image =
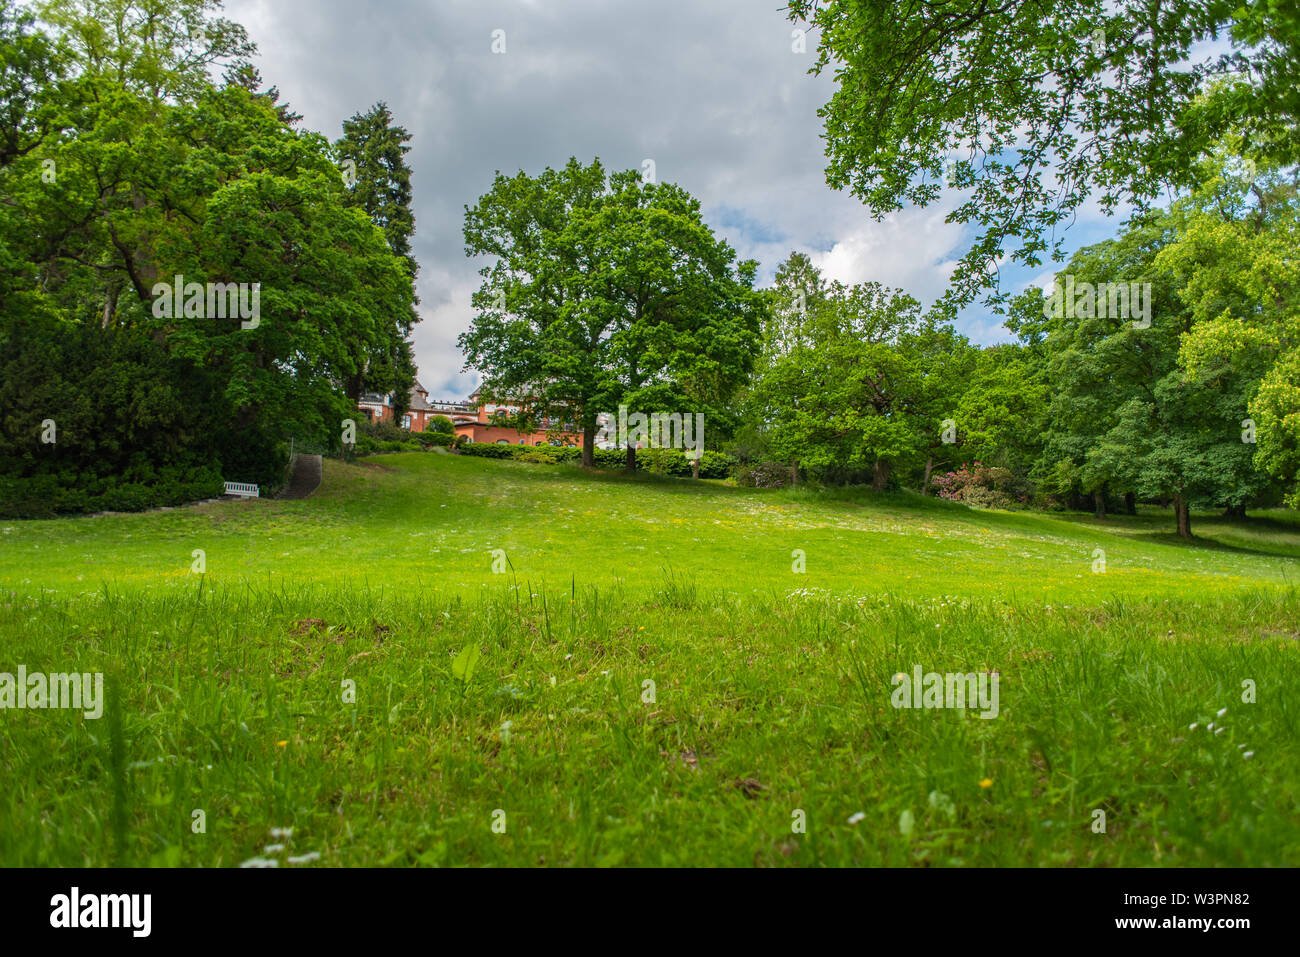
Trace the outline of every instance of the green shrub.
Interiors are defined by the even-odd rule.
[[[378,442],[386,442],[403,441],[409,438],[412,433],[401,428],[393,421],[381,420],[372,421],[366,418],[358,420],[358,447],[362,435],[368,436]]]
[[[987,488],[977,485],[967,485],[961,492],[957,500],[972,507],[1007,510],[1015,508],[1018,503],[1008,494],[1000,490]]]
[[[415,434],[415,439],[422,447],[451,447],[455,437],[449,433],[431,431],[427,431]]]
[[[523,446],[514,456],[515,460],[539,464],[558,464],[559,460],[555,454],[547,451],[545,447],[530,446]]]
[[[498,459],[511,459],[538,464],[576,463],[581,461],[581,449],[576,446],[530,446],[464,442],[457,441],[457,448],[460,453],[480,457]],[[636,452],[637,468],[662,474],[688,477],[692,475],[692,464],[682,450],[666,449],[641,449]],[[723,453],[706,450],[701,456],[700,478],[726,478],[732,466],[732,459]],[[597,448],[594,453],[594,463],[597,468],[619,470],[625,467],[626,454],[624,449],[601,450]]]
[[[731,474],[737,485],[745,487],[768,488],[782,488],[791,484],[790,467],[781,462],[763,462],[756,464],[738,464],[732,469]]]
[[[71,472],[24,477],[0,477],[0,518],[33,518],[52,517],[63,514],[105,511],[138,511],[165,506],[176,506],[221,496],[223,489],[223,479],[213,467],[187,469],[164,467],[155,472],[150,482],[120,481],[107,477],[91,478]]]
[[[508,445],[501,445],[490,443],[483,443],[465,442],[459,448],[461,454],[487,458],[500,459],[513,458],[513,447]]]

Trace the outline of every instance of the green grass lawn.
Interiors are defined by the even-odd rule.
[[[7,710],[0,714],[0,864],[232,864],[318,853],[318,864],[1297,865],[1300,855],[1300,529],[1287,513],[1237,523],[1195,515],[1196,543],[1177,541],[1167,512],[1125,517],[978,512],[917,496],[755,489],[414,452],[327,467],[323,488],[309,500],[224,503],[145,514],[0,524],[0,671],[104,671],[108,705],[98,721],[71,711]],[[1000,714],[891,707],[892,674],[923,671],[999,673]]]

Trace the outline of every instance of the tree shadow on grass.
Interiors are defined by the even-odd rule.
[[[1292,545],[1279,545],[1273,548],[1263,547],[1254,547],[1228,543],[1206,536],[1196,534],[1195,521],[1193,519],[1193,535],[1191,539],[1182,538],[1174,532],[1153,532],[1130,535],[1129,540],[1138,543],[1172,546],[1181,548],[1201,551],[1260,556],[1271,558],[1294,559],[1300,557],[1300,544]]]
[[[726,485],[720,480],[700,480],[639,470],[631,475],[614,469],[586,468],[568,462],[557,466],[543,466],[550,474],[580,477],[608,485],[649,486],[658,491],[699,498],[713,496],[729,503],[741,498],[785,504],[806,504],[849,514],[866,507],[911,514],[919,518],[937,517],[954,523],[1034,535],[1054,532],[1092,533],[1100,541],[1119,535],[1136,544],[1167,545],[1187,549],[1275,558],[1300,558],[1300,528],[1283,520],[1262,516],[1240,520],[1212,513],[1193,513],[1193,539],[1180,538],[1172,529],[1173,511],[1161,514],[1142,510],[1137,515],[1115,514],[1099,520],[1089,512],[1004,511],[976,509],[966,505],[909,491],[875,491],[866,486],[819,487],[795,487],[780,489],[759,489]],[[1295,544],[1280,543],[1275,547],[1232,544],[1195,533],[1198,519],[1217,529],[1266,530],[1297,537]],[[1056,522],[1065,528],[1052,529]]]

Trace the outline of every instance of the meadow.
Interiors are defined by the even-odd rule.
[[[0,717],[0,865],[783,865],[1294,865],[1300,862],[1300,592],[1300,531],[1289,513],[1255,514],[1245,523],[1196,514],[1192,544],[1176,538],[1167,512],[1126,516],[985,512],[904,493],[874,495],[859,489],[763,491],[647,475],[633,477],[428,452],[327,463],[323,487],[308,500],[219,503],[143,514],[0,523],[0,671],[104,672],[105,715],[89,720],[74,711],[6,710]],[[891,676],[923,670],[999,674],[1000,714],[891,707]]]

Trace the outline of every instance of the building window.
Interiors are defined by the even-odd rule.
[[[402,425],[404,429],[410,429],[411,425],[411,416],[408,414],[403,416],[402,421]]]
[[[495,444],[510,445],[509,441],[504,439],[498,439]]]

